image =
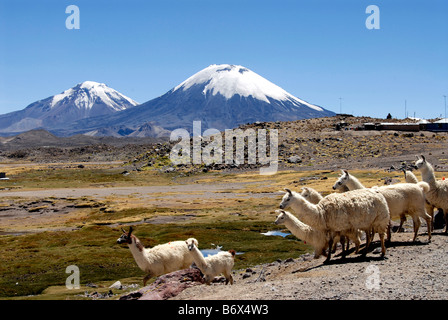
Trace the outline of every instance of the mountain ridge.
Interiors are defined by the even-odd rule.
[[[152,136],[157,137],[169,135],[169,131],[181,128],[191,130],[194,121],[201,121],[202,129],[213,128],[220,130],[231,129],[248,123],[276,121],[287,121],[334,116],[335,113],[296,97],[273,83],[245,67],[239,65],[215,64],[202,69],[161,96],[140,104],[101,83],[86,81],[61,93],[33,103],[24,109],[0,116],[0,131],[3,135],[22,132],[32,129],[43,128],[61,136],[68,136],[76,134],[85,134],[93,136]]]
[[[173,130],[179,128],[191,129],[193,121],[201,121],[203,128],[215,128],[219,130],[231,129],[243,124],[259,121],[291,121],[310,118],[332,116],[336,114],[319,106],[313,105],[290,94],[281,88],[248,69],[242,66],[223,64],[225,65],[212,65],[200,71],[159,97],[148,101],[137,106],[103,118],[91,118],[78,121],[70,127],[74,130],[94,130],[100,127],[109,127],[116,126],[126,123],[127,126],[139,126],[146,122],[151,121],[156,125],[168,130]]]
[[[138,105],[137,102],[102,83],[98,83],[93,81],[85,81],[60,93],[32,103],[23,109],[5,114],[0,116],[0,131],[5,133],[10,132],[22,132],[39,128],[44,128],[49,130],[66,127],[68,123],[84,118],[99,116],[103,116],[124,110]]]

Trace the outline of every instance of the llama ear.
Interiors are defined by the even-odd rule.
[[[133,230],[132,226],[131,225],[129,231],[128,236],[130,236]]]
[[[345,168],[343,171],[348,177],[349,174],[347,170]]]
[[[423,162],[426,162],[426,160],[424,156],[422,154],[421,157],[423,160]]]
[[[290,189],[286,188],[285,187],[286,192],[290,194],[291,195],[292,195],[292,191]]]
[[[122,232],[125,233],[127,232],[123,229],[125,228],[121,228]]]

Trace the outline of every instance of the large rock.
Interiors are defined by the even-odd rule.
[[[137,291],[135,291],[121,297],[120,300],[165,300],[174,297],[187,288],[197,285],[203,284],[204,282],[202,274],[200,270],[195,268],[186,269],[177,271],[158,277],[151,285],[144,287]]]

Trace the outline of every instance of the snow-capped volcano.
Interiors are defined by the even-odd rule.
[[[63,104],[72,104],[79,109],[91,110],[95,105],[104,104],[113,111],[122,111],[130,106],[134,106],[138,104],[137,102],[110,88],[104,84],[91,81],[85,81],[65,91],[60,94],[53,96],[50,105],[51,108],[55,108]]]
[[[153,121],[159,126],[172,130],[178,128],[191,128],[193,121],[202,120],[202,128],[215,128],[219,130],[230,129],[246,123],[273,121],[289,121],[308,118],[331,116],[335,114],[318,106],[306,102],[290,94],[283,89],[243,66],[236,65],[222,64],[220,65],[212,65],[200,71],[187,79],[162,96],[147,102],[137,107],[116,115],[120,120],[133,122],[139,120]]]
[[[97,135],[106,135],[117,130],[117,136],[128,135],[128,132],[138,131],[138,135],[150,135],[180,128],[192,129],[193,121],[201,121],[203,130],[210,128],[221,130],[235,128],[242,124],[258,122],[287,121],[332,116],[336,113],[300,99],[247,68],[237,65],[222,64],[212,65],[196,73],[163,95],[139,105],[133,100],[108,87],[104,84],[88,81],[79,84],[74,87],[54,96],[35,102],[23,110],[0,116],[0,132],[19,132],[41,127],[52,130],[61,135],[68,135],[80,133],[87,133]]]
[[[202,70],[175,87],[173,91],[181,89],[185,91],[195,85],[199,85],[203,86],[202,95],[210,94],[214,96],[218,94],[222,95],[227,99],[231,99],[234,95],[238,95],[242,97],[250,97],[268,103],[272,100],[287,101],[301,105],[305,105],[318,111],[323,111],[323,109],[308,103],[295,97],[287,92],[283,89],[269,81],[252,71],[242,66],[234,65],[212,65]]]
[[[106,117],[85,119],[78,122],[72,126],[72,130],[96,130],[100,128],[124,125],[135,128],[149,121],[154,125],[170,130],[181,128],[191,129],[194,121],[201,120],[203,130],[210,128],[221,130],[234,128],[242,124],[258,122],[277,121],[290,121],[309,118],[332,116],[336,113],[304,101],[290,94],[283,89],[243,66],[224,64],[220,65],[212,65],[198,72],[163,95],[140,105]]]
[[[4,115],[0,115],[0,132],[20,132],[42,127],[48,129],[64,128],[70,123],[78,120],[96,116],[104,116],[136,106],[138,103],[104,84],[91,81],[85,81],[61,93],[33,103],[22,110],[9,113]]]

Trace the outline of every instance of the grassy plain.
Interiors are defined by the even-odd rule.
[[[19,235],[0,235],[0,254],[2,261],[0,265],[0,298],[31,299],[83,299],[79,294],[93,289],[85,285],[95,283],[97,292],[107,292],[110,285],[116,281],[140,284],[144,274],[137,266],[128,248],[115,243],[122,227],[135,226],[135,234],[147,246],[194,237],[198,239],[200,249],[209,249],[219,244],[224,250],[233,249],[243,254],[236,255],[235,270],[280,259],[295,258],[312,249],[294,237],[264,236],[262,232],[281,229],[273,224],[275,211],[282,195],[276,192],[286,187],[300,191],[301,186],[310,186],[325,194],[331,193],[331,187],[339,175],[339,171],[282,171],[272,176],[260,176],[258,172],[234,173],[211,172],[190,176],[181,176],[177,173],[162,173],[157,170],[149,170],[123,175],[120,167],[116,165],[92,164],[81,169],[75,164],[29,165],[10,168],[10,180],[1,182],[0,188],[14,190],[35,190],[37,199],[39,190],[57,189],[96,188],[106,190],[111,187],[135,187],[136,193],[118,196],[112,193],[106,196],[86,195],[80,198],[68,199],[50,198],[45,206],[23,208],[23,202],[36,200],[10,197],[0,199],[0,209],[8,210],[15,206],[17,211],[24,210],[35,223],[31,229],[26,227],[28,219],[24,218],[22,225],[15,225],[26,231]],[[396,172],[391,173],[380,170],[352,171],[367,186],[384,184],[384,177],[402,179]],[[69,265],[76,265],[80,268],[81,290],[69,290],[65,288],[65,280],[70,275],[64,272]],[[137,192],[141,186],[158,186],[183,185],[185,190],[165,193],[161,192],[143,196]],[[52,202],[57,203],[64,200],[71,209],[70,213],[58,213],[44,214]],[[218,191],[209,192],[208,187],[217,185],[224,186]],[[193,191],[188,188],[199,184],[203,189]],[[2,224],[0,230],[7,233],[6,226]],[[6,222],[10,217],[6,215],[0,221]],[[445,173],[436,173],[440,178]],[[166,220],[153,220],[162,217]]]

